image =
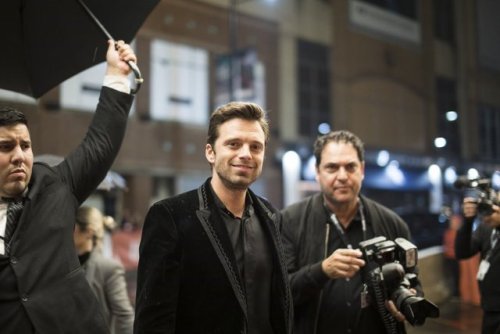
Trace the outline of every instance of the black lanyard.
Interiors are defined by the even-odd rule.
[[[337,229],[342,240],[347,247],[347,248],[352,249],[353,247],[351,243],[349,241],[346,235],[344,230],[340,224],[334,212],[330,216],[330,218],[336,228]],[[358,208],[361,219],[363,238],[363,240],[367,240],[367,230],[365,217],[363,207],[361,200],[358,201],[359,204],[359,208]]]

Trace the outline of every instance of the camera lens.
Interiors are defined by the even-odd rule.
[[[439,316],[439,308],[435,305],[429,301],[421,297],[414,296],[410,291],[402,287],[401,287],[395,291],[394,291],[392,300],[393,300],[397,307],[403,314],[409,323],[414,326],[419,326],[424,324],[427,317],[432,317],[434,318]]]

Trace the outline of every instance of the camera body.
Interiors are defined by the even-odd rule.
[[[421,297],[416,296],[410,289],[415,287],[418,283],[417,275],[415,271],[418,259],[418,252],[416,246],[404,238],[398,238],[393,241],[381,236],[364,241],[359,244],[368,271],[364,273],[364,281],[367,285],[379,311],[389,332],[392,331],[388,327],[395,326],[395,321],[390,315],[385,306],[385,300],[392,300],[396,306],[398,310],[402,312],[408,322],[415,327],[424,324],[426,317],[439,317],[439,308],[429,301]]]
[[[460,176],[454,183],[455,188],[460,189],[465,189],[473,192],[472,197],[476,198],[477,202],[477,211],[479,215],[490,216],[493,212],[493,205],[500,206],[500,201],[499,201],[497,192],[492,188],[492,184],[490,179],[486,178],[480,178],[470,179],[466,176]]]

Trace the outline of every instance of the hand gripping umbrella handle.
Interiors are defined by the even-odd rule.
[[[140,71],[136,63],[132,61],[127,61],[127,63],[133,72],[135,77],[135,84],[136,84],[135,88],[132,88],[131,90],[131,94],[135,94],[139,91],[142,84],[144,80]]]
[[[108,39],[115,40],[94,14],[82,0],[77,0],[93,21],[104,34]],[[131,94],[136,94],[139,90],[144,80],[140,71],[136,63],[131,61],[127,61],[127,63],[134,73],[135,79],[136,87],[131,89]]]
[[[133,72],[135,77],[135,88],[131,88],[130,92],[131,94],[135,94],[139,91],[141,86],[144,81],[144,80],[141,73],[139,68],[135,62],[131,61],[125,61]],[[118,49],[116,42],[115,43],[115,49]]]

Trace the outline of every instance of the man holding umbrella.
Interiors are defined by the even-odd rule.
[[[116,43],[110,40],[106,57],[108,66],[95,116],[82,143],[57,166],[51,167],[43,163],[33,163],[32,145],[27,121],[23,113],[8,107],[0,107],[0,308],[0,332],[5,334],[16,333],[73,333],[107,333],[108,329],[92,291],[86,281],[73,245],[73,233],[76,209],[86,199],[102,180],[111,166],[119,150],[125,131],[128,114],[132,101],[127,77],[130,71],[128,61],[136,62],[136,57],[130,47],[122,41]]]

